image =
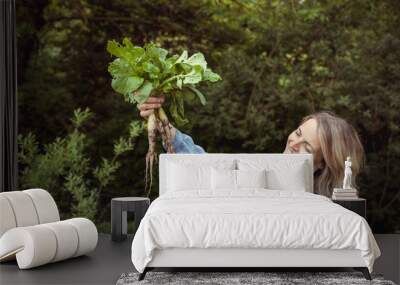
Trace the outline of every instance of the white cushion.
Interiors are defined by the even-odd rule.
[[[167,188],[170,191],[181,191],[197,189],[198,190],[209,190],[212,188],[211,181],[211,168],[222,169],[234,169],[235,166],[234,161],[215,161],[206,163],[198,161],[193,162],[187,161],[181,163],[178,161],[173,162],[169,162],[167,167],[168,171]]]
[[[72,218],[74,219],[65,220],[64,222],[68,223],[74,227],[78,234],[79,240],[78,247],[74,255],[74,257],[82,255],[87,253],[95,249],[97,245],[98,240],[98,236],[97,229],[93,222],[85,218]]]
[[[236,177],[237,183],[237,187],[240,188],[267,188],[267,178],[266,173],[267,173],[265,169],[257,170],[242,170],[238,169],[240,170],[236,170],[237,178]]]
[[[220,189],[229,190],[236,190],[237,188],[236,175],[236,170],[226,169],[220,169],[212,168],[211,173],[212,180],[212,184],[211,188],[214,190],[222,190]]]
[[[238,170],[266,170],[267,184],[267,188],[273,190],[303,191],[313,188],[309,186],[308,175],[309,169],[305,161],[287,160],[288,159],[282,160],[272,161],[265,159],[238,159]]]
[[[51,262],[51,261],[55,255],[57,248],[57,241],[52,230],[41,225],[34,225],[36,226],[20,227],[14,228],[6,232],[0,239],[0,261],[16,257],[18,265],[20,269],[26,269],[42,265]]]
[[[171,163],[168,169],[169,173],[168,182],[168,188],[172,191],[181,191],[195,189],[205,189],[210,188],[210,167],[192,167],[194,166],[189,167],[182,165]]]
[[[269,170],[267,173],[268,189],[278,190],[301,191],[305,192],[307,188],[307,183],[302,169],[303,165],[299,165],[296,167],[292,167],[294,168],[287,172],[283,172],[278,169]]]
[[[56,251],[55,255],[50,262],[55,262],[69,258],[74,256],[77,251],[79,242],[79,237],[77,231],[72,228],[70,224],[65,221],[61,221],[63,222],[58,222],[43,224],[43,226],[49,228],[55,236],[58,245]]]
[[[231,191],[238,190],[244,188],[266,188],[267,184],[266,177],[266,170],[238,170],[222,169],[218,169],[212,168],[212,189],[215,191],[222,190]]]
[[[2,217],[0,223],[0,237],[8,230],[15,227],[25,226],[29,226],[44,223],[59,221],[60,219],[58,210],[55,202],[51,195],[46,191],[42,189],[28,189],[30,190],[5,192],[0,193],[0,217]]]
[[[82,218],[76,218],[57,222],[26,227],[20,227],[14,228],[6,232],[0,239],[0,261],[7,260],[15,256],[20,269],[26,269],[36,267],[44,264],[82,255],[91,251],[96,247],[98,239],[97,229],[90,220]]]
[[[12,191],[8,192],[4,192],[0,194],[7,199],[10,204],[14,214],[17,227],[35,225],[39,223],[38,216],[34,205],[32,200],[29,195],[20,191]]]
[[[0,192],[0,237],[7,231],[10,229],[17,227],[15,217],[10,203],[7,198],[5,198]]]
[[[39,224],[54,222],[60,220],[58,209],[54,200],[50,193],[42,189],[29,189],[21,192],[29,195],[32,200],[36,210],[37,216],[38,214]]]

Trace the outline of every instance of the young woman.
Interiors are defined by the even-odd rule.
[[[291,133],[288,137],[285,148],[283,153],[309,153],[313,154],[314,164],[314,192],[323,195],[330,197],[334,187],[341,187],[344,176],[344,163],[347,156],[350,156],[352,161],[353,183],[360,171],[363,163],[364,150],[356,130],[348,123],[343,119],[330,112],[318,112],[304,117],[298,128]],[[172,136],[173,138],[172,144],[176,153],[205,153],[203,148],[194,144],[193,139],[189,136],[179,131],[171,125]],[[162,105],[164,98],[160,97],[150,97],[145,103],[138,105],[141,117],[146,118],[153,112],[153,109],[158,108]]]

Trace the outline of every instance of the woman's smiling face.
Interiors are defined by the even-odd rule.
[[[288,136],[286,147],[284,153],[308,153],[313,154],[314,162],[314,170],[318,169],[322,163],[322,155],[319,137],[318,136],[318,124],[316,120],[311,118],[302,124]]]

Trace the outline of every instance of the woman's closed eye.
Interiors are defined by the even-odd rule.
[[[306,142],[305,144],[305,148],[306,152],[311,154],[314,152],[312,150]]]

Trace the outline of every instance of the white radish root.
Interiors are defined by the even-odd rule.
[[[145,187],[145,191],[148,197],[150,196],[152,184],[153,174],[153,167],[157,160],[156,146],[157,140],[157,130],[162,138],[162,140],[167,144],[167,153],[175,153],[172,145],[171,128],[170,130],[169,120],[162,108],[160,108],[155,110],[148,118],[147,126],[148,136],[148,151],[146,155]],[[150,184],[148,188],[147,187],[149,179],[150,180]],[[150,179],[147,178],[150,176]]]
[[[157,121],[157,119],[154,113],[149,116],[147,125],[148,135],[148,145],[149,143],[148,151],[146,155],[146,164],[145,185],[145,191],[146,193],[148,182],[148,175],[150,175],[150,185],[147,192],[147,196],[149,197],[152,185],[153,170],[153,166],[157,159],[156,146]]]
[[[172,143],[172,137],[169,122],[169,120],[165,112],[161,106],[157,111],[158,115],[159,116],[157,116],[162,125],[162,127],[161,132],[164,133],[165,141],[163,137],[163,139],[165,142],[167,146],[167,153],[174,153],[174,151]]]

